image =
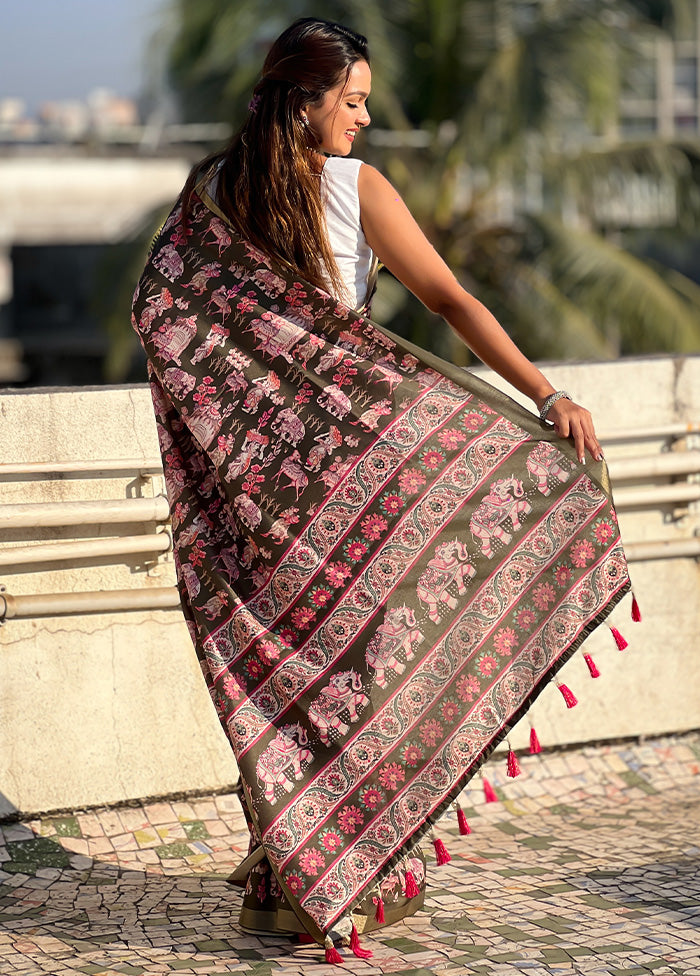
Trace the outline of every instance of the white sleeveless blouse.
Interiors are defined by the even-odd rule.
[[[325,207],[327,230],[330,244],[345,286],[345,295],[337,296],[353,309],[361,308],[367,297],[368,279],[373,262],[374,255],[366,241],[360,222],[360,207],[358,191],[358,176],[362,164],[361,160],[344,157],[328,157],[323,167],[321,188]]]
[[[358,309],[367,301],[368,282],[374,259],[373,253],[366,241],[361,227],[358,188],[358,176],[362,164],[361,160],[342,157],[328,157],[323,167],[321,185],[329,242],[345,286],[345,294],[336,296],[352,309]],[[212,199],[216,201],[220,168],[224,161],[220,161],[214,174],[206,188]]]

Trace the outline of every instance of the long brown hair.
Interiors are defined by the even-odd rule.
[[[326,93],[348,79],[353,65],[360,60],[369,61],[367,38],[343,26],[314,18],[299,18],[276,39],[265,60],[261,78],[254,90],[247,118],[226,149],[207,158],[195,167],[182,191],[183,213],[186,222],[197,181],[208,168],[220,162],[217,204],[242,236],[325,291],[330,283],[338,294],[342,289],[342,281],[327,236],[318,169],[313,162],[314,150],[318,151],[319,140],[302,118],[302,106],[321,104]]]

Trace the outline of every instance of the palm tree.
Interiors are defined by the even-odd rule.
[[[326,0],[323,16],[351,24],[370,36],[375,77],[371,103],[376,133],[359,152],[382,168],[401,191],[426,232],[466,286],[493,309],[528,355],[555,358],[600,358],[622,353],[700,350],[700,287],[679,273],[645,262],[620,246],[619,229],[609,216],[615,188],[645,179],[670,188],[690,230],[697,228],[697,149],[655,141],[623,145],[612,136],[625,69],[636,57],[640,37],[667,28],[688,12],[682,0],[530,0]],[[313,14],[314,4],[292,0],[245,0],[238,2],[172,0],[174,35],[169,54],[170,77],[186,119],[235,120],[243,113],[268,43],[296,16]],[[460,362],[468,355],[445,328],[441,332],[424,308],[387,276],[378,297],[378,317],[390,327]],[[377,127],[394,134],[392,140],[377,138]],[[417,128],[423,144],[415,146]]]

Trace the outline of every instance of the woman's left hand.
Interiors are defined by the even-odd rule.
[[[553,424],[558,434],[563,438],[572,437],[580,464],[585,464],[585,452],[587,449],[595,460],[600,461],[603,457],[602,450],[596,436],[592,418],[590,412],[573,401],[563,398],[556,401],[549,410],[545,419]]]

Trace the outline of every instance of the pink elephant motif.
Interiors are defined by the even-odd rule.
[[[568,481],[571,474],[571,470],[563,466],[561,462],[565,460],[561,452],[557,450],[555,446],[545,441],[541,441],[535,446],[526,459],[526,466],[530,474],[537,482],[537,488],[545,497],[551,493],[548,482],[550,478],[556,478],[563,484]]]
[[[405,669],[405,665],[398,656],[403,653],[407,662],[415,656],[414,644],[423,643],[424,635],[418,628],[413,610],[406,605],[387,609],[384,620],[370,641],[366,651],[366,664],[375,670],[375,682],[384,689],[388,686],[386,671],[401,674]]]
[[[282,409],[272,423],[271,428],[272,432],[279,435],[280,439],[290,444],[295,447],[302,440],[305,435],[305,427],[303,422],[293,409],[289,408]]]
[[[338,385],[332,384],[324,389],[318,396],[318,404],[325,409],[333,416],[342,420],[350,412],[352,405],[351,401]]]
[[[303,777],[302,765],[313,760],[313,753],[307,748],[308,736],[306,731],[300,723],[284,725],[278,730],[275,738],[266,748],[257,760],[256,771],[258,780],[264,787],[265,799],[273,806],[277,800],[275,789],[278,786],[288,793],[293,789],[293,783],[289,777],[291,774],[297,781]]]
[[[156,255],[153,260],[153,264],[165,277],[173,282],[183,274],[184,270],[184,264],[182,259],[175,248],[170,243],[161,249]]]
[[[241,520],[246,526],[251,531],[257,528],[262,520],[262,512],[252,499],[246,493],[241,493],[234,499],[233,508]]]
[[[475,576],[475,568],[468,562],[469,555],[466,545],[457,539],[447,542],[443,543],[435,548],[435,556],[430,560],[426,569],[419,579],[417,587],[417,598],[428,605],[428,615],[433,622],[439,623],[442,617],[438,609],[440,603],[444,603],[453,611],[459,603],[449,591],[449,587],[455,582],[459,596],[467,592],[465,580]]]
[[[309,706],[308,715],[309,721],[318,729],[321,740],[325,745],[329,745],[331,732],[335,731],[340,737],[349,731],[349,724],[342,720],[341,715],[346,711],[351,724],[359,720],[359,711],[369,703],[369,699],[362,691],[362,683],[360,675],[352,669],[334,674],[329,683]]]
[[[480,542],[483,554],[490,559],[494,554],[492,543],[493,538],[505,544],[511,541],[512,533],[507,532],[503,526],[506,521],[510,521],[513,533],[522,526],[521,518],[531,511],[532,507],[525,497],[522,482],[514,477],[494,481],[489,488],[489,492],[481,502],[470,520],[470,528],[475,538]]]
[[[263,291],[271,297],[275,298],[282,294],[285,290],[286,286],[285,280],[271,270],[263,269],[259,269],[253,273],[253,279],[261,286]]]

